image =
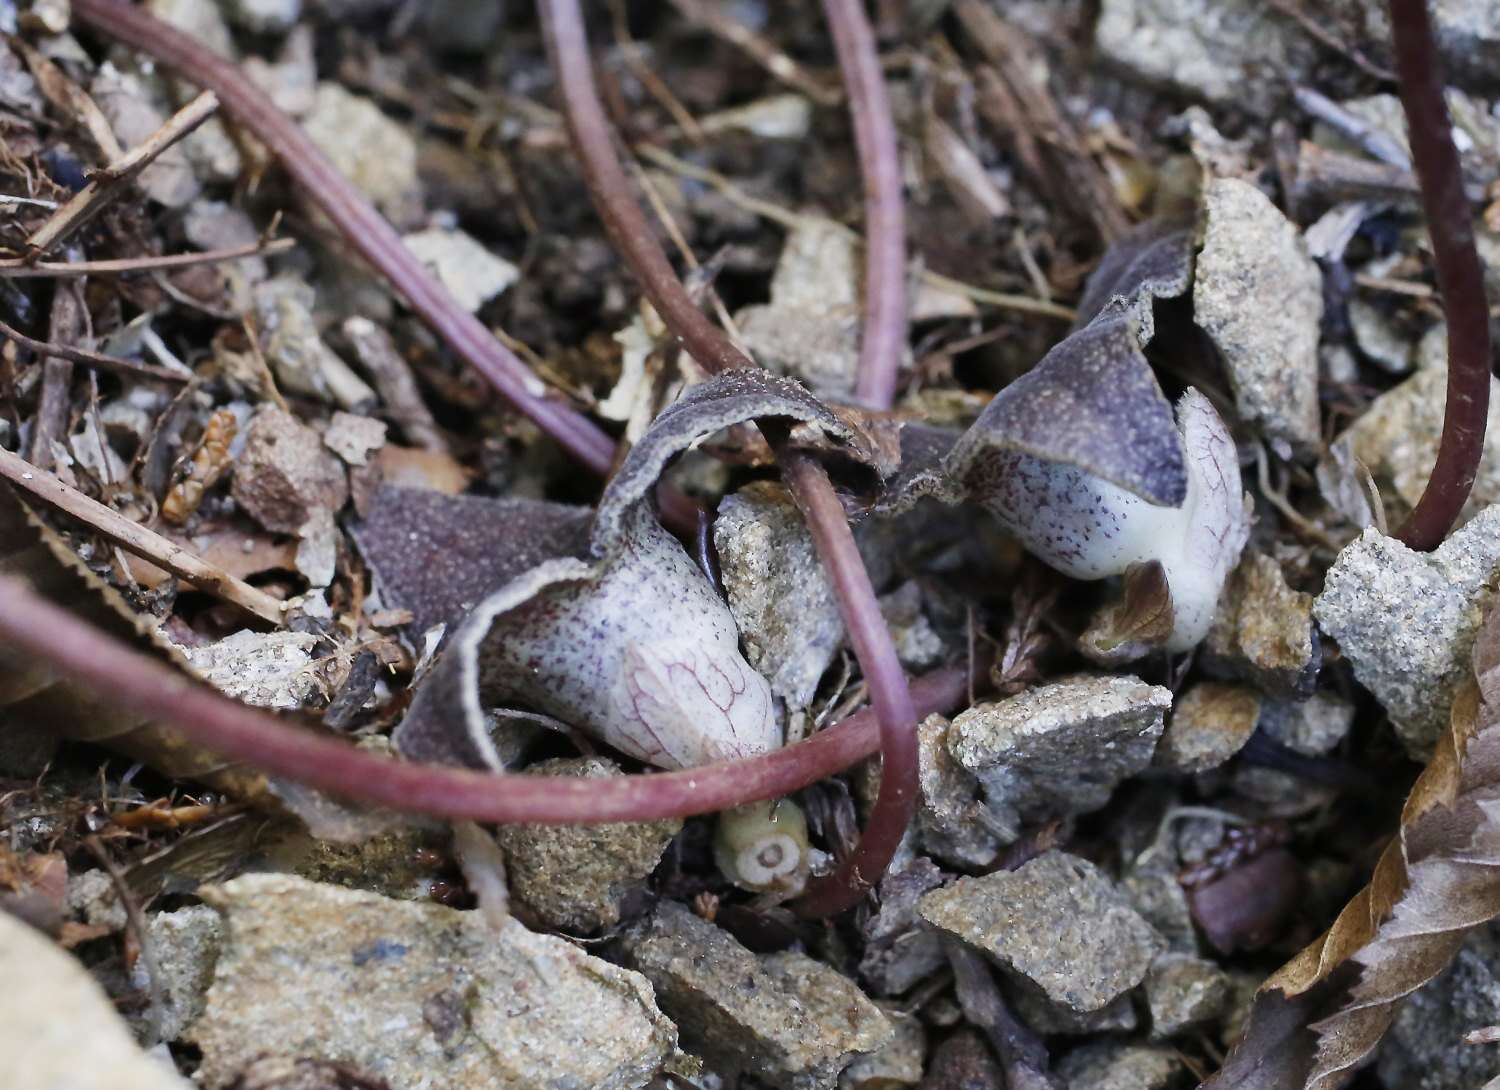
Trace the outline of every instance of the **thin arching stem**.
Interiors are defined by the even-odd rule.
[[[915,714],[891,639],[845,516],[826,474],[815,463],[793,456],[779,443],[788,485],[807,520],[818,554],[834,586],[841,612],[870,691],[874,713],[881,727],[882,786],[861,841],[835,873],[812,884],[803,905],[818,914],[828,914],[856,904],[884,873],[914,810],[916,777]],[[586,31],[578,0],[539,0],[540,12],[563,105],[584,178],[602,220],[664,322],[691,355],[710,371],[754,365],[694,304],[647,223],[619,163],[593,78]]]
[[[1425,0],[1391,0],[1390,9],[1400,96],[1407,119],[1412,158],[1420,182],[1421,194],[1447,326],[1448,344],[1448,377],[1444,423],[1437,457],[1424,492],[1398,536],[1412,548],[1427,551],[1437,547],[1451,529],[1468,498],[1483,454],[1491,381],[1491,348],[1483,269],[1474,242],[1472,218],[1444,94],[1444,82]]]
[[[545,397],[539,379],[474,316],[460,306],[445,287],[411,253],[390,223],[346,180],[310,139],[235,65],[139,7],[113,0],[74,0],[72,11],[81,22],[145,53],[194,84],[217,93],[227,114],[263,142],[316,206],[321,209],[365,259],[384,275],[440,338],[488,380],[498,393],[585,466],[601,476],[611,470],[615,441],[587,417],[562,402]]]
[[[906,257],[904,197],[897,134],[874,37],[862,0],[823,0],[823,6],[845,82],[864,187],[866,247],[866,309],[855,397],[869,407],[884,410],[892,405],[900,365],[907,346]]]
[[[497,823],[571,824],[645,820],[712,812],[756,800],[780,797],[842,770],[876,751],[880,734],[873,711],[860,711],[808,740],[756,758],[667,773],[635,775],[596,780],[490,773],[387,759],[232,700],[53,605],[18,580],[0,576],[0,646],[7,656],[30,657],[147,720],[171,725],[198,746],[343,798],[405,812]],[[960,664],[917,678],[910,688],[919,714],[949,711],[966,697],[967,670]]]

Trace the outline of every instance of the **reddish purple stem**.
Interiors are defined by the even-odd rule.
[[[866,241],[866,308],[855,397],[868,407],[887,411],[893,403],[899,370],[907,345],[906,258],[904,192],[896,130],[873,33],[864,9],[864,0],[823,0],[823,6],[845,82],[864,184]]]
[[[800,908],[824,916],[856,904],[885,871],[914,812],[917,771],[914,712],[904,676],[844,512],[824,471],[813,462],[790,454],[772,433],[769,437],[781,452],[787,483],[804,514],[820,558],[833,583],[850,638],[870,690],[872,705],[881,730],[882,786],[861,841],[832,875],[813,881]],[[538,4],[568,124],[583,175],[599,215],[665,323],[693,357],[709,371],[755,366],[693,302],[642,214],[618,160],[592,74],[586,30],[578,0],[540,0]],[[866,308],[883,308],[866,316],[869,327],[887,329],[892,325],[883,312],[892,302],[887,283],[882,296],[869,295]],[[904,290],[894,297],[902,311],[895,325],[904,342],[894,348],[897,363],[905,340]],[[892,136],[894,131],[883,95],[878,103],[866,103],[862,111],[872,117],[884,110]],[[867,26],[864,38],[852,35],[850,49],[875,51]],[[867,93],[869,80],[850,78],[851,97]],[[878,76],[878,57],[860,62],[872,64]]]
[[[403,812],[498,823],[568,824],[647,820],[712,812],[755,800],[781,797],[839,771],[875,752],[880,739],[873,712],[862,710],[804,742],[756,758],[673,772],[592,780],[478,772],[468,769],[410,763],[381,757],[229,699],[55,606],[15,579],[0,576],[0,643],[28,655],[147,720],[173,725],[196,745],[337,796]],[[967,669],[961,665],[930,672],[911,686],[917,709],[923,715],[950,710],[966,697]]]
[[[1424,551],[1437,548],[1452,527],[1468,499],[1483,452],[1491,382],[1491,345],[1483,269],[1475,247],[1470,210],[1444,95],[1444,81],[1425,0],[1390,0],[1390,12],[1400,96],[1406,114],[1413,161],[1417,172],[1448,332],[1448,378],[1444,423],[1437,457],[1424,492],[1398,536],[1410,547]]]

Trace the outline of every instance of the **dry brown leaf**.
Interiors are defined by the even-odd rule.
[[[1331,927],[1266,982],[1262,996],[1302,996],[1320,988],[1338,970],[1351,981],[1315,1010],[1323,1015],[1310,1026],[1317,1036],[1311,1067],[1306,1075],[1265,1084],[1323,1090],[1341,1085],[1352,1068],[1370,1054],[1390,1024],[1400,1001],[1444,970],[1471,928],[1500,915],[1500,611],[1491,611],[1474,646],[1474,677],[1455,698],[1448,729],[1407,799],[1397,835],[1383,853],[1368,885],[1349,903]],[[1262,1049],[1266,1035],[1253,1022],[1242,1052],[1265,1052],[1270,1067],[1293,1064],[1289,1049]]]
[[[109,746],[141,759],[168,776],[198,781],[241,798],[252,799],[265,795],[266,779],[254,770],[231,764],[188,743],[179,733],[137,717],[32,663],[12,656],[0,645],[0,730],[8,720],[52,730],[62,737]],[[187,672],[193,673],[176,648],[114,591],[86,569],[75,554],[25,508],[8,487],[0,483],[0,574],[15,576],[100,628],[133,642],[145,642]]]

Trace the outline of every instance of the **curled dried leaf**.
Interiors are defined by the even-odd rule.
[[[1310,1042],[1300,1058],[1290,1050],[1266,1047],[1276,1033],[1253,1019],[1242,1051],[1277,1054],[1265,1062],[1294,1070],[1291,1065],[1308,1063],[1306,1076],[1274,1085],[1332,1090],[1372,1051],[1392,1021],[1399,1002],[1445,969],[1470,929],[1500,915],[1500,612],[1491,611],[1473,649],[1474,676],[1454,700],[1449,726],[1403,807],[1399,832],[1379,860],[1370,881],[1343,910],[1332,926],[1267,981],[1255,1016],[1266,1022],[1282,1009],[1276,997],[1313,997],[1315,1046]]]

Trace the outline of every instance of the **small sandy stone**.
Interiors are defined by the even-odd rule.
[[[191,1027],[188,1037],[204,1054],[196,1077],[211,1090],[226,1087],[249,1061],[267,1055],[341,1061],[396,1090],[535,1090],[539,1088],[589,1087],[593,1090],[634,1090],[648,1081],[675,1047],[675,1031],[656,1007],[649,984],[638,975],[591,956],[560,938],[532,933],[513,920],[494,930],[480,913],[401,901],[281,875],[259,874],[202,890],[202,897],[222,914],[226,936],[204,1015]]]
[[[744,308],[736,316],[745,344],[764,366],[802,379],[815,393],[837,395],[853,392],[859,353],[861,259],[854,239],[832,221],[808,221],[789,232],[770,286],[771,303]]]
[[[141,80],[106,63],[87,88],[108,121],[120,145],[128,149],[148,139],[167,119],[167,115],[152,102]],[[135,182],[149,198],[169,208],[179,208],[190,204],[199,194],[202,188],[181,142],[169,147],[139,173]]]
[[[168,1062],[143,1053],[99,984],[77,959],[43,934],[9,913],[0,912],[0,978],[6,985],[0,992],[0,1060],[6,1090],[189,1090],[193,1085],[174,1072]]]
[[[289,413],[270,405],[259,410],[247,427],[245,449],[236,463],[231,493],[236,501],[267,530],[283,533],[297,533],[316,510],[338,511],[348,497],[344,470],[336,458],[324,448],[320,436]]]
[[[1362,415],[1334,441],[1334,446],[1345,448],[1368,468],[1385,502],[1388,523],[1395,526],[1416,504],[1427,484],[1438,450],[1446,401],[1447,370],[1444,327],[1439,326],[1423,337],[1419,354],[1423,364],[1412,377],[1374,399]],[[1460,517],[1467,521],[1481,509],[1500,500],[1500,379],[1492,378],[1485,445],[1472,490]]]
[[[188,35],[221,56],[234,59],[237,55],[231,35],[222,13],[220,4],[201,0],[150,0],[144,5],[151,14]]]
[[[1356,710],[1352,703],[1334,692],[1320,691],[1305,701],[1291,702],[1268,702],[1263,706],[1259,727],[1266,735],[1292,751],[1309,756],[1322,756],[1332,751],[1347,735],[1353,724]]]
[[[838,1075],[857,1055],[873,1053],[888,1045],[894,1033],[887,1018],[855,985],[834,970],[803,955],[790,952],[756,956],[723,931],[673,902],[663,902],[650,918],[626,930],[620,942],[627,963],[649,978],[663,1007],[679,1025],[684,1048],[726,1073],[745,1072],[768,1084],[788,1090],[816,1090],[835,1086]]]
[[[1163,955],[1153,964],[1145,982],[1145,992],[1151,1016],[1151,1036],[1153,1040],[1163,1040],[1213,1021],[1223,1013],[1230,999],[1230,983],[1227,974],[1212,961],[1187,955],[1169,953]]]
[[[1500,563],[1500,508],[1492,505],[1430,553],[1420,554],[1370,528],[1341,552],[1328,574],[1313,611],[1324,631],[1338,642],[1359,681],[1383,703],[1402,742],[1415,758],[1423,761],[1447,723],[1452,699],[1469,669],[1469,655],[1485,608],[1491,600]]]
[[[1165,1090],[1176,1082],[1184,1067],[1174,1051],[1169,1048],[1130,1044],[1106,1040],[1086,1044],[1070,1052],[1059,1061],[1057,1070],[1068,1090]]]
[[[164,996],[160,1032],[162,1040],[173,1041],[182,1037],[185,1029],[203,1013],[207,991],[212,982],[222,936],[222,923],[218,913],[205,905],[193,905],[171,912],[154,913],[149,918],[150,939],[160,973],[160,983]],[[145,992],[151,985],[144,959],[138,959],[131,979]]]
[[[1197,773],[1220,766],[1236,755],[1255,731],[1261,708],[1261,698],[1255,690],[1245,686],[1201,681],[1179,696],[1156,751],[1155,762],[1157,766],[1184,773]]]
[[[1289,588],[1279,563],[1259,550],[1247,550],[1228,582],[1203,651],[1204,665],[1211,673],[1247,680],[1266,692],[1280,695],[1305,694],[1312,688],[1322,661],[1312,619],[1313,596]]]
[[[366,466],[372,452],[378,451],[386,441],[388,426],[382,421],[341,411],[336,411],[323,435],[323,443],[349,466]]]
[[[105,870],[95,869],[68,875],[65,897],[69,913],[88,925],[109,927],[113,931],[123,930],[128,922],[125,910],[119,899],[114,882]]]
[[[496,836],[505,854],[512,896],[548,927],[582,935],[611,927],[619,921],[621,900],[653,871],[670,841],[682,828],[681,819],[655,822],[557,826],[503,825]],[[543,761],[527,771],[537,774],[597,778],[621,775],[623,771],[613,761],[600,757]]]
[[[891,633],[898,657],[904,667],[910,671],[924,671],[937,665],[945,657],[947,650],[941,638],[923,613],[921,589],[915,581],[907,581],[895,590],[878,598],[881,613]]]
[[[516,266],[491,252],[471,236],[461,230],[434,228],[406,235],[403,239],[406,246],[421,263],[428,267],[449,290],[464,309],[474,313],[486,302],[506,290],[520,275]]]
[[[921,898],[917,912],[932,925],[959,938],[989,955],[1015,980],[1027,982],[1052,1001],[1080,1014],[1100,1010],[1142,981],[1155,957],[1165,949],[1165,941],[1130,905],[1124,894],[1093,863],[1062,852],[1051,850],[1012,871],[1002,871],[980,877],[967,877]]]
[[[302,123],[306,133],[332,161],[337,170],[398,223],[407,218],[420,199],[416,144],[406,128],[385,115],[372,100],[352,94],[335,82],[319,82],[312,109]]]
[[[949,732],[949,748],[959,763],[979,778],[997,829],[1013,840],[1023,820],[1044,820],[1090,812],[1105,805],[1116,785],[1149,766],[1171,701],[1170,691],[1127,676],[1080,676],[1037,687],[997,703],[977,705],[955,717]]]
[[[285,630],[261,633],[246,629],[211,644],[185,649],[184,654],[201,678],[234,699],[260,707],[288,709],[300,708],[317,690],[318,677],[314,668],[312,650],[319,640],[315,634]]]
[[[723,499],[713,529],[728,604],[740,631],[747,660],[769,680],[772,690],[794,710],[807,708],[819,681],[843,642],[844,628],[831,587],[800,513],[783,488],[769,482],[756,482]]]
[[[883,1011],[895,1032],[889,1043],[874,1053],[857,1057],[845,1070],[839,1080],[839,1090],[896,1090],[900,1087],[917,1085],[921,1081],[927,1050],[926,1033],[920,1020],[891,1006],[882,1005]]]
[[[1257,187],[1239,179],[1222,178],[1209,181],[1204,191],[1206,226],[1203,247],[1198,257],[1193,293],[1194,318],[1218,347],[1235,393],[1239,419],[1258,428],[1268,439],[1301,452],[1317,449],[1320,440],[1318,410],[1318,347],[1322,309],[1322,278],[1299,232]]]
[[[918,725],[919,789],[917,828],[923,846],[930,855],[964,869],[980,869],[992,863],[1001,846],[1000,838],[990,829],[986,808],[978,799],[979,785],[977,779],[954,758],[948,746],[949,720],[934,714]]]

